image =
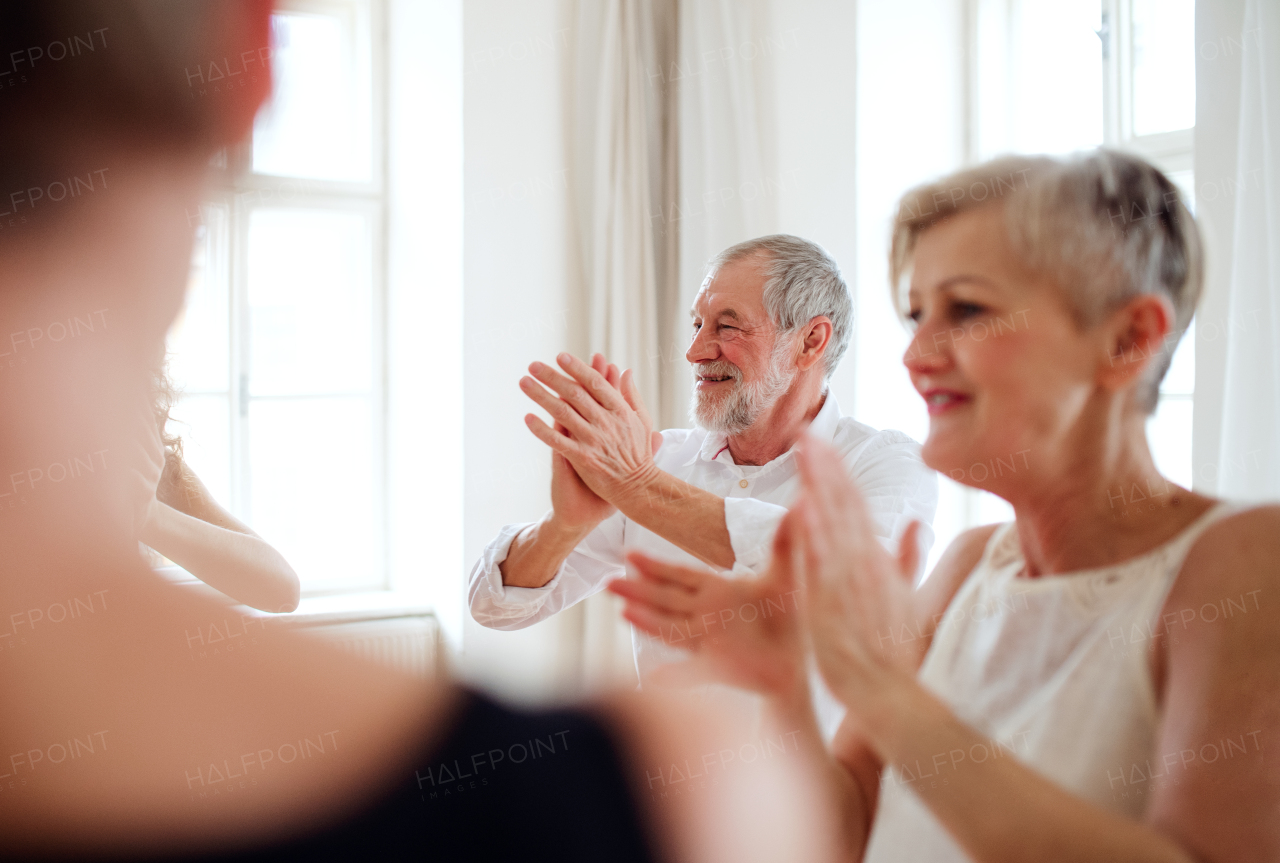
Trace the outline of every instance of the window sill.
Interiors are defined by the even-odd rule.
[[[303,598],[295,611],[284,613],[265,612],[240,604],[232,604],[238,612],[246,616],[274,619],[286,624],[301,626],[369,621],[405,617],[435,617],[434,606],[424,594],[384,590],[358,592]],[[230,598],[176,566],[163,566],[153,571],[180,588],[192,590],[217,601],[226,602]]]

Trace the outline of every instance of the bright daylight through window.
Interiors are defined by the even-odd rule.
[[[386,582],[385,518],[383,177],[380,64],[383,53],[375,43],[374,3],[360,0],[290,4],[272,16],[272,46],[276,84],[273,99],[258,117],[249,143],[226,154],[214,197],[202,209],[186,309],[170,331],[170,375],[182,397],[172,409],[170,431],[183,437],[185,458],[217,499],[275,545],[299,573],[304,595],[382,588]]]
[[[858,415],[878,427],[899,428],[921,441],[927,433],[926,415],[903,370],[885,364],[884,357],[901,357],[908,336],[879,323],[890,318],[883,259],[891,208],[904,190],[931,177],[1007,153],[1067,154],[1103,145],[1136,152],[1161,167],[1186,194],[1194,210],[1192,142],[1195,109],[1194,0],[977,0],[957,8],[951,31],[956,41],[940,40],[928,49],[938,65],[900,63],[890,49],[860,42],[859,157],[866,167],[859,172],[858,359]],[[1189,487],[1192,483],[1191,446],[1195,329],[1181,338],[1147,432],[1157,466],[1169,479]],[[968,528],[1013,517],[1005,501],[942,477],[931,566],[954,536]],[[873,71],[891,64],[903,87],[886,96]],[[869,29],[910,26],[887,7],[874,7],[887,18],[866,23]],[[950,89],[936,86],[938,70],[958,65],[967,71]]]

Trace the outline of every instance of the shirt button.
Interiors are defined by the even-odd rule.
[[[747,479],[743,479],[739,481],[739,486],[744,489],[748,487],[749,483]]]

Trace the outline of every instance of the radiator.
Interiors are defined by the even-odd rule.
[[[442,663],[439,629],[434,617],[427,615],[419,615],[333,623],[299,623],[298,627],[301,631],[329,639],[344,650],[371,661],[387,664],[423,678],[433,677],[441,671]]]
[[[387,664],[423,678],[443,674],[445,667],[445,657],[439,625],[428,604],[400,605],[389,609],[384,597],[370,594],[363,596],[341,596],[306,599],[299,611],[279,615],[269,614],[242,606],[234,606],[236,612],[261,618],[271,626],[282,626],[329,639],[344,650],[368,660]],[[155,567],[156,574],[181,589],[194,591],[211,600],[225,604],[228,598],[175,565]]]

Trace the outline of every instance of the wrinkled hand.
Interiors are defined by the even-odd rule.
[[[877,541],[862,497],[845,472],[839,454],[829,446],[807,435],[797,452],[802,491],[792,513],[796,520],[791,552],[798,579],[805,587],[805,616],[818,664],[831,690],[854,712],[894,683],[913,677],[920,657],[898,637],[913,621],[912,579],[918,560],[917,534],[919,523],[914,521],[901,538],[898,559],[891,557]]]
[[[676,670],[690,682],[713,680],[768,695],[787,698],[806,691],[805,653],[800,616],[802,606],[799,589],[792,574],[789,516],[776,533],[774,560],[769,570],[758,579],[728,579],[705,570],[661,562],[633,551],[627,558],[636,577],[612,581],[607,589],[627,600],[624,617],[645,633],[668,644],[697,652],[701,661]]]
[[[587,489],[614,507],[627,493],[639,492],[658,470],[652,458],[661,438],[652,428],[652,422],[640,398],[630,369],[616,376],[616,369],[597,354],[590,366],[564,352],[556,359],[567,376],[538,361],[528,367],[532,376],[520,379],[521,389],[552,416],[554,428],[532,414],[526,415],[525,422],[534,434],[568,462]],[[583,496],[570,497],[571,485],[562,471],[566,501],[585,502]]]
[[[552,470],[551,491],[552,507],[557,518],[570,528],[590,528],[612,515],[617,510],[612,504],[600,497],[583,482],[570,462],[558,452],[552,450]],[[567,434],[563,426],[555,424],[556,433]]]
[[[584,483],[568,460],[553,448],[551,452],[552,464],[552,478],[551,491],[553,511],[570,528],[593,527],[614,513],[616,507],[597,495]],[[597,354],[593,357],[592,367],[605,377],[606,381],[616,389],[620,379],[620,373],[616,365],[606,363],[601,355]],[[558,422],[554,426],[556,433],[568,436],[568,430]]]

